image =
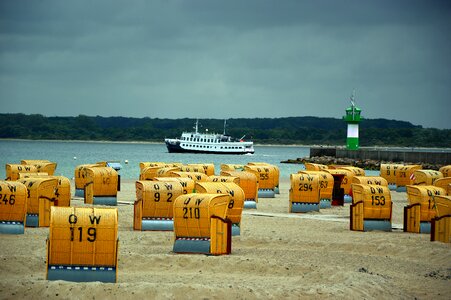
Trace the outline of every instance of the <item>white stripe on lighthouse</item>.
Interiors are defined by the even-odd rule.
[[[348,124],[347,131],[347,137],[354,138],[358,138],[359,136],[359,131],[358,124]]]

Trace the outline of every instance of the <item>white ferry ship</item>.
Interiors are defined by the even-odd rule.
[[[192,153],[226,154],[254,154],[253,141],[244,141],[244,136],[239,139],[233,138],[225,133],[226,121],[224,121],[224,133],[222,134],[208,133],[208,128],[205,133],[198,133],[198,120],[196,120],[195,128],[195,132],[183,132],[180,138],[170,139],[166,137],[165,142],[169,153],[181,153],[185,152]]]

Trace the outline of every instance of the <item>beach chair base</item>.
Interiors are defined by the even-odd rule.
[[[239,224],[232,224],[232,236],[239,236],[240,234],[240,228]]]
[[[257,207],[257,202],[253,200],[246,200],[245,199],[243,208],[248,209],[256,209]]]
[[[0,224],[0,233],[5,234],[24,234],[24,224],[23,222],[11,221],[1,221]]]
[[[176,238],[173,248],[173,252],[178,253],[193,253],[206,254],[210,254],[210,240],[208,239],[192,238]]]
[[[96,205],[102,205],[113,206],[117,206],[117,197],[107,196],[103,197],[99,196],[94,196],[93,199],[93,204]]]
[[[49,266],[47,272],[47,280],[62,280],[76,282],[90,282],[97,281],[109,283],[115,283],[117,276],[117,269],[112,267],[94,267],[72,266]]]
[[[352,203],[352,196],[345,194],[344,197],[344,203]]]
[[[321,199],[320,202],[320,209],[331,208],[331,199]]]
[[[319,203],[305,203],[293,202],[291,206],[291,211],[289,212],[296,213],[302,213],[314,211],[318,211],[320,210],[320,206]]]
[[[280,190],[278,186],[277,187],[276,186],[274,190],[275,194],[280,194]]]
[[[173,231],[174,227],[174,223],[172,219],[165,219],[167,220],[162,219],[158,220],[159,219],[143,219],[142,222],[141,230],[144,231]]]
[[[75,189],[75,196],[78,197],[84,197],[84,189]]]
[[[399,186],[396,188],[396,192],[406,192],[406,186]]]
[[[365,220],[363,221],[364,231],[388,231],[388,232],[392,231],[392,226],[390,221],[388,220]]]
[[[39,215],[37,214],[27,214],[26,217],[26,227],[39,227]]]
[[[270,189],[259,189],[258,192],[258,197],[261,198],[273,198],[275,197],[275,193],[274,190]]]
[[[430,234],[431,232],[431,223],[429,222],[420,222],[420,233],[425,233]]]

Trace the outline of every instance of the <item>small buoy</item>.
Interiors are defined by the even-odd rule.
[[[128,160],[125,160],[125,164],[128,164]]]
[[[77,158],[78,157],[74,156],[73,159],[76,160]]]

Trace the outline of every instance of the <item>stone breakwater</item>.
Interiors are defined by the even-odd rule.
[[[326,165],[350,165],[362,168],[366,170],[380,170],[380,165],[383,163],[396,163],[394,162],[386,161],[381,161],[366,159],[361,160],[349,158],[339,158],[331,156],[315,156],[311,157],[306,157],[294,159],[289,159],[285,161],[281,161],[281,163],[301,164],[308,163],[314,163]],[[421,165],[423,169],[437,170],[444,165],[436,164],[422,163],[418,162],[414,163],[410,162],[396,162],[398,164],[414,164]]]

